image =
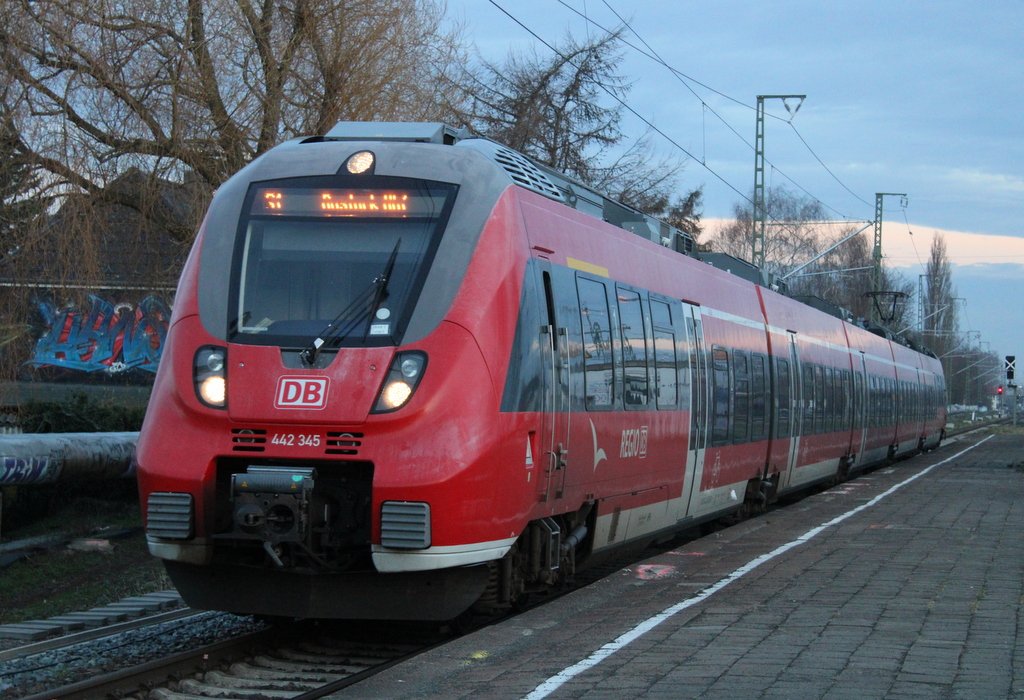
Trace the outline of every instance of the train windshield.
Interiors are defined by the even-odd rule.
[[[340,178],[319,178],[254,184],[250,189],[236,253],[232,305],[238,310],[229,328],[232,342],[300,347],[328,332],[331,346],[397,344],[426,277],[454,199],[455,185],[406,179],[377,177],[360,179],[357,186],[346,186],[350,181]]]

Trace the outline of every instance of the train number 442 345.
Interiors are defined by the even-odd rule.
[[[321,436],[318,434],[278,434],[272,436],[271,443],[276,445],[293,446],[298,446],[302,447],[307,446],[316,447],[321,445]]]

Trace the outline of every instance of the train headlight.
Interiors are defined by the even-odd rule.
[[[199,386],[200,398],[208,404],[216,406],[223,406],[226,396],[226,383],[224,378],[219,376],[215,376],[206,378]]]
[[[349,172],[353,174],[360,174],[369,170],[374,164],[375,158],[373,153],[369,151],[361,151],[350,156],[346,163],[346,167]]]
[[[372,413],[384,413],[396,410],[406,404],[415,391],[422,377],[427,361],[426,355],[418,351],[407,351],[397,353],[389,369],[375,406]]]
[[[215,408],[226,408],[226,348],[214,346],[202,346],[195,353],[193,365],[193,375],[195,391],[198,399],[205,405]]]
[[[404,404],[412,394],[412,390],[410,386],[404,382],[400,381],[396,381],[388,384],[381,398],[384,405],[390,408],[397,408]]]

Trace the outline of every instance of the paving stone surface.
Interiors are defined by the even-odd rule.
[[[862,505],[916,474],[937,466],[886,497],[761,564],[699,602],[672,615],[549,691],[549,698],[767,698],[1010,698],[1024,700],[1024,644],[1017,645],[1017,631],[1024,621],[1024,435],[998,434],[971,437],[875,472],[644,562],[669,568],[661,578],[642,578],[636,566],[504,623],[472,633],[332,696],[338,698],[525,698],[552,678],[648,619],[692,597],[757,558]],[[973,443],[975,448],[950,460]]]

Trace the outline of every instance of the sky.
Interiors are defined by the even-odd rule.
[[[544,57],[551,50],[498,8],[502,8],[552,46],[569,34],[581,38],[625,21],[627,41],[657,56],[687,79],[627,46],[620,70],[632,85],[626,102],[640,117],[626,114],[621,129],[628,138],[640,138],[651,124],[666,136],[654,135],[661,153],[686,158],[680,193],[703,185],[706,219],[728,218],[753,188],[755,108],[757,95],[807,95],[794,116],[778,98],[765,100],[765,183],[820,199],[836,220],[869,221],[874,219],[875,193],[904,193],[908,196],[883,198],[883,252],[885,263],[916,285],[936,233],[945,237],[958,295],[963,298],[959,326],[999,355],[1024,355],[1024,124],[1024,4],[1021,0],[951,1],[835,1],[777,0],[772,3],[592,0],[448,0],[449,15],[465,24],[466,35],[483,58],[498,62],[511,51],[536,51]]]

